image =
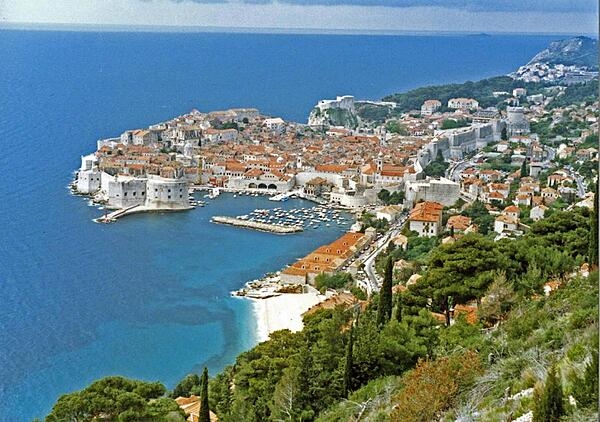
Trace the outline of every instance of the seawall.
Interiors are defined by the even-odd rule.
[[[214,216],[211,220],[213,223],[224,224],[257,230],[280,234],[289,234],[303,231],[302,226],[283,225],[279,225],[245,220],[237,218],[222,216]]]

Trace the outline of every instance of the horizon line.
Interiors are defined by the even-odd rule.
[[[76,24],[64,23],[0,22],[0,30],[56,31],[79,32],[122,32],[145,33],[215,33],[305,35],[339,35],[406,36],[492,36],[496,35],[503,36],[510,35],[533,36],[563,36],[567,37],[584,36],[598,39],[599,34],[564,32],[519,32],[497,31],[446,31],[424,30],[356,29],[334,28],[294,28],[272,27],[243,27],[152,25],[95,24],[88,23]]]

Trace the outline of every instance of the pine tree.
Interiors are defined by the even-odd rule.
[[[349,338],[346,350],[346,358],[344,371],[343,386],[343,397],[347,397],[352,387],[352,377],[353,355],[353,335],[354,327],[352,326],[349,332]]]
[[[379,299],[377,321],[378,325],[382,326],[390,320],[392,313],[393,302],[392,299],[392,287],[393,267],[392,258],[388,257],[385,268],[384,278],[380,292]]]
[[[544,385],[543,390],[538,390],[538,394],[534,398],[533,422],[558,422],[564,413],[562,385],[559,376],[557,376],[555,367],[553,366],[549,371]]]
[[[206,367],[205,367],[202,374],[201,379],[201,392],[200,401],[199,418],[199,422],[210,422],[209,402],[208,391],[208,371]]]
[[[598,218],[598,203],[600,198],[598,196],[598,185],[600,180],[597,180],[594,199],[594,204],[593,211],[590,217],[590,225],[589,248],[589,253],[588,251],[590,265],[597,266],[599,257],[598,256],[599,251],[598,250],[598,233],[599,229]]]

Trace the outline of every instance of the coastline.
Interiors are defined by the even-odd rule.
[[[303,327],[302,315],[309,309],[315,305],[325,300],[328,296],[319,294],[317,290],[306,293],[283,293],[279,295],[263,299],[249,298],[245,298],[251,301],[255,322],[255,337],[258,344],[269,339],[270,334],[279,330],[288,329],[293,332],[301,331]]]

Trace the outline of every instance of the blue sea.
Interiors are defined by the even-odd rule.
[[[236,215],[275,205],[262,198],[223,195],[204,208],[177,214],[133,215],[108,226],[91,222],[102,213],[82,198],[72,196],[67,188],[82,155],[92,151],[98,138],[118,135],[126,129],[143,127],[196,108],[203,111],[236,107],[258,107],[263,113],[303,122],[317,100],[347,94],[366,100],[424,85],[473,80],[513,71],[558,36],[377,36],[196,33],[136,33],[33,31],[0,30],[0,143],[0,421],[26,421],[46,415],[59,395],[82,388],[94,379],[113,374],[164,382],[169,388],[188,373],[207,365],[213,375],[256,342],[256,328],[249,301],[230,297],[229,292],[270,271],[276,270],[340,235],[340,228],[324,228],[286,237],[210,224],[210,215]],[[307,203],[289,201],[286,206],[312,206]]]

